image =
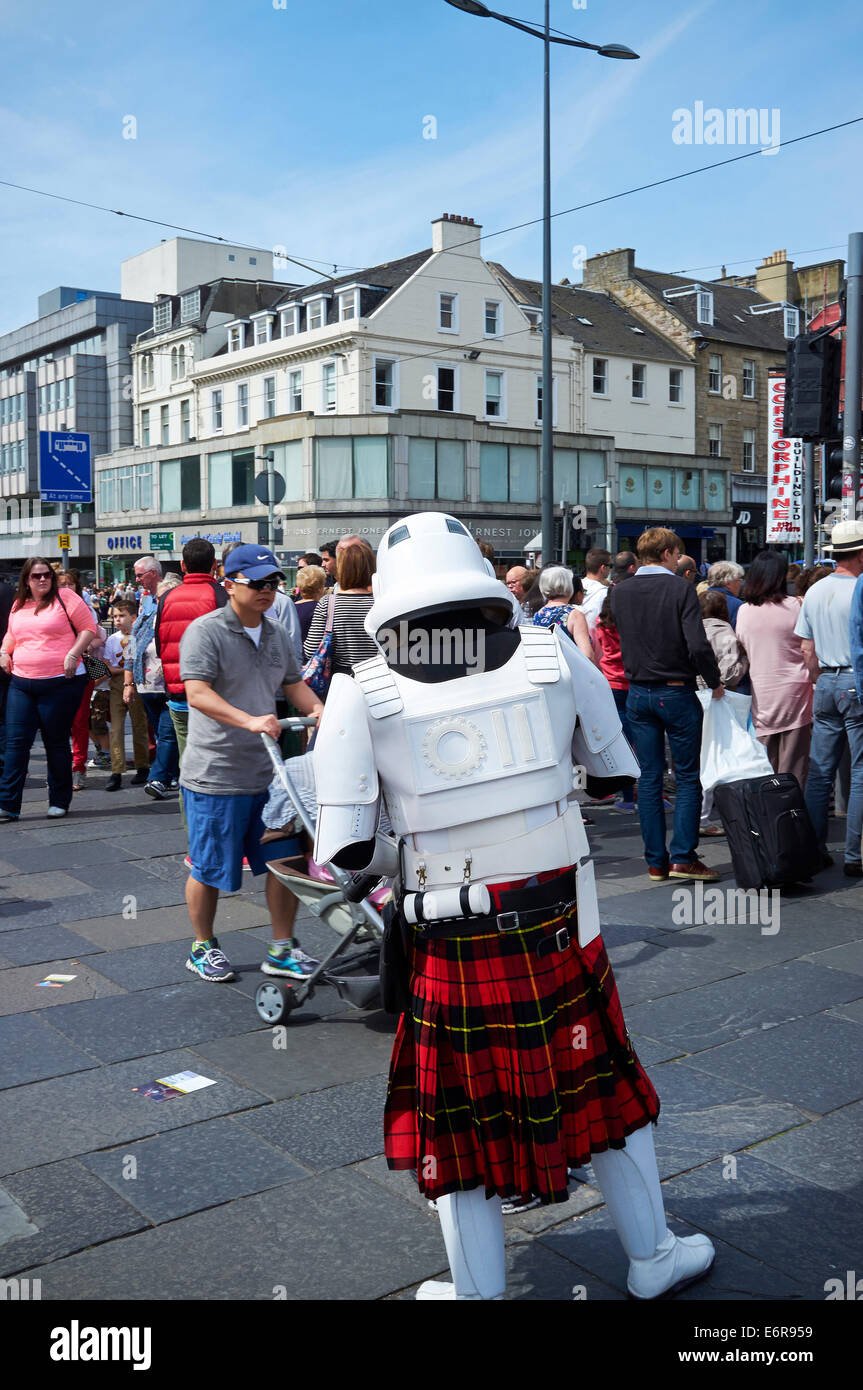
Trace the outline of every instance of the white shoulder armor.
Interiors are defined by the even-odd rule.
[[[577,719],[572,741],[573,764],[585,767],[588,775],[599,778],[640,777],[640,767],[622,729],[616,705],[608,682],[596,666],[568,638],[554,632],[559,649],[571,672]]]
[[[314,765],[319,809],[313,857],[317,863],[337,862],[346,868],[362,867],[372,853],[379,812],[379,784],[369,727],[366,700],[362,690],[350,676],[336,675],[332,680],[314,748]],[[369,847],[362,864],[348,853],[338,858],[341,852],[360,845]]]

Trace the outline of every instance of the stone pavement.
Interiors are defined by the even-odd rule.
[[[438,1223],[407,1174],[390,1174],[382,1157],[381,1117],[394,1021],[381,1012],[354,1012],[327,986],[288,1021],[284,1049],[258,1019],[252,1002],[269,931],[259,880],[220,903],[218,936],[241,977],[232,985],[209,986],[184,970],[190,936],[183,898],[185,847],[175,800],[154,804],[136,787],[107,795],[104,775],[92,772],[68,819],[45,819],[44,762],[34,755],[21,822],[0,827],[0,1275],[39,1278],[44,1299],[375,1299],[409,1297],[418,1282],[447,1268]],[[676,1232],[707,1231],[718,1248],[713,1276],[680,1296],[692,1300],[824,1300],[826,1281],[860,1267],[863,1227],[860,1155],[863,1144],[863,885],[840,872],[844,820],[831,823],[840,866],[820,875],[815,887],[782,896],[779,923],[688,925],[696,898],[690,885],[648,883],[636,818],[602,807],[591,811],[604,932],[631,1032],[663,1102],[656,1140],[667,1211]],[[506,1218],[510,1298],[621,1300],[627,1266],[588,1168],[566,1204]],[[217,1084],[164,1104],[145,1099],[132,1089],[185,1068],[205,1074]],[[298,926],[305,949],[319,955],[332,935],[309,917]],[[722,888],[734,888],[724,839],[704,844],[704,859],[725,871]],[[37,987],[50,971],[77,976],[59,989]]]

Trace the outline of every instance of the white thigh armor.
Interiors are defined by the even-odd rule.
[[[467,883],[495,883],[580,864],[590,853],[579,807],[572,798],[575,765],[598,777],[638,776],[638,765],[624,737],[609,686],[597,669],[580,654],[568,637],[541,627],[520,627],[521,642],[509,661],[501,668],[428,685],[392,671],[382,655],[358,665],[352,678],[334,677],[318,736],[315,758],[319,812],[315,851],[317,862],[335,859],[345,867],[360,868],[370,859],[381,792],[396,836],[401,840],[405,890],[455,887]],[[591,865],[579,870],[579,907],[585,923],[598,921]]]

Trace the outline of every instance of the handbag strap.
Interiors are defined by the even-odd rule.
[[[329,596],[328,603],[327,619],[324,631],[324,635],[331,633],[333,628],[336,594],[334,590]]]
[[[58,588],[57,599],[67,619],[75,637],[79,636],[80,634],[73,623],[67,607],[62,599],[61,594],[62,591]]]

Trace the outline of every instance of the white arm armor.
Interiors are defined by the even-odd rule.
[[[341,868],[353,870],[365,868],[375,853],[375,834],[378,822],[380,793],[365,699],[362,690],[351,677],[339,674],[332,679],[314,748],[314,765],[319,808],[313,857],[317,863],[336,862]]]
[[[571,673],[576,706],[577,720],[572,741],[572,756],[574,765],[584,767],[589,776],[603,778],[640,777],[640,767],[623,731],[609,683],[596,666],[576,647],[575,643],[555,630],[555,638]]]

